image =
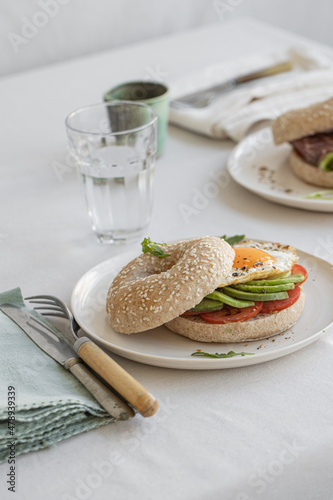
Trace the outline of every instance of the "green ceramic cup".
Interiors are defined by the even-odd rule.
[[[169,108],[169,90],[165,85],[158,82],[135,81],[121,84],[111,89],[105,93],[103,97],[105,102],[116,100],[135,101],[142,102],[152,107],[156,111],[158,118],[158,135],[157,154],[161,155],[166,145]]]

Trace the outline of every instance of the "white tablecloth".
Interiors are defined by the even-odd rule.
[[[1,464],[0,498],[67,500],[71,499],[227,499],[331,499],[333,487],[332,378],[333,339],[331,330],[319,341],[295,353],[268,363],[240,369],[205,371],[186,371],[148,366],[115,356],[117,360],[158,398],[161,408],[154,418],[144,419],[139,415],[129,422],[121,422],[66,440],[51,448],[18,457],[17,496],[7,491],[6,478],[8,463]],[[99,246],[91,232],[74,170],[66,161],[65,115],[79,106],[100,101],[104,91],[118,82],[135,79],[160,77],[170,81],[184,73],[221,61],[267,49],[281,49],[302,40],[289,33],[246,19],[213,26],[5,78],[0,81],[1,119],[1,291],[20,286],[24,295],[50,293],[69,301],[72,288],[85,271],[112,256],[141,246],[123,247]],[[226,159],[233,146],[231,142],[210,140],[170,126],[167,150],[157,163],[155,204],[149,234],[155,242],[198,235],[245,233],[249,236],[287,243],[333,262],[332,215],[292,209],[265,201],[232,182],[189,217],[182,215],[182,204],[192,207],[196,195],[208,181],[226,168]]]

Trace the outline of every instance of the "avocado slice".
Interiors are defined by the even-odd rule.
[[[272,293],[285,291],[290,290],[295,288],[295,287],[294,283],[279,284],[271,286],[261,285],[263,286],[255,285],[250,285],[246,283],[247,284],[238,284],[230,286],[235,289],[244,291],[248,292],[261,293]]]
[[[288,298],[288,293],[285,291],[273,293],[253,293],[239,290],[229,287],[224,287],[223,290],[224,293],[238,299],[259,301],[282,300]]]
[[[196,311],[215,311],[220,310],[223,308],[224,304],[220,301],[216,300],[212,300],[208,298],[203,298],[202,301],[193,308],[192,307],[189,311],[195,312]]]
[[[255,280],[249,281],[244,284],[248,285],[265,286],[265,285],[270,286],[281,285],[285,284],[290,283],[302,282],[304,280],[304,276],[301,274],[294,274],[289,277],[278,279],[269,279]]]
[[[218,300],[226,304],[236,308],[242,308],[247,307],[254,306],[254,302],[251,300],[236,300],[236,299],[221,292],[217,290],[212,293],[206,296],[206,298],[212,299],[214,300]]]
[[[331,151],[324,155],[322,159],[321,159],[319,163],[319,167],[321,170],[328,171],[332,171],[333,169],[333,151]]]
[[[291,275],[291,271],[286,271],[286,272],[279,274],[271,276],[267,278],[264,279],[271,280],[282,279],[290,276]]]

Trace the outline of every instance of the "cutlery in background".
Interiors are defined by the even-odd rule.
[[[126,420],[134,416],[134,411],[114,393],[108,388],[85,366],[80,358],[64,340],[57,336],[54,331],[36,317],[31,314],[25,309],[17,307],[13,305],[0,305],[0,310],[15,322],[42,350],[68,370],[80,381],[110,415],[119,420]]]
[[[267,77],[291,70],[293,66],[290,61],[285,61],[250,73],[233,78],[222,83],[200,91],[195,92],[171,101],[170,106],[176,109],[195,108],[201,108],[206,107],[210,104],[222,93],[233,90],[241,85],[258,79]]]

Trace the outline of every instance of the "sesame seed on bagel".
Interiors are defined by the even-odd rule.
[[[232,268],[235,252],[227,242],[217,237],[208,236],[165,245],[162,246],[165,253],[170,255],[166,257],[160,257],[146,253],[140,255],[124,267],[113,281],[108,291],[106,308],[110,325],[116,332],[128,334],[140,332],[154,328],[172,320],[197,304],[208,294],[212,293],[219,285]]]

